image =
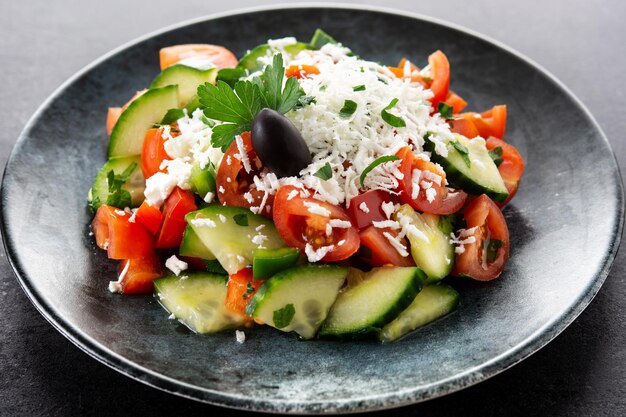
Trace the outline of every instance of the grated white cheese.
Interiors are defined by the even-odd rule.
[[[173,255],[167,259],[165,263],[165,266],[177,276],[181,274],[180,273],[188,268],[188,264],[185,262],[177,258],[176,255]]]
[[[246,337],[244,331],[239,330],[235,330],[235,335],[237,343],[243,344],[245,341]]]
[[[203,199],[205,202],[210,204],[213,200],[215,196],[214,193],[210,192],[207,192]]]
[[[238,149],[240,158],[246,173],[250,173],[252,169],[249,158],[244,145],[242,137],[238,134],[235,138],[236,145]]]
[[[330,210],[327,209],[314,202],[306,201],[303,202],[304,205],[310,213],[315,214],[326,217],[329,217],[331,213]]]
[[[392,220],[384,220],[382,221],[373,221],[372,224],[377,228],[389,228],[395,230],[400,229],[401,227],[400,223],[396,221]]]
[[[198,218],[196,219],[192,219],[191,222],[192,225],[198,227],[205,227],[214,228],[216,227],[216,223],[212,220],[207,218]]]
[[[322,260],[327,253],[334,249],[334,245],[324,246],[317,248],[319,249],[314,249],[308,242],[305,246],[305,253],[309,261],[309,262],[313,263]]]
[[[388,220],[389,219],[390,219],[392,214],[396,211],[396,207],[393,202],[389,201],[391,202],[385,202],[381,204],[381,208],[382,210],[385,214]]]
[[[218,214],[218,217],[222,223],[226,223],[227,219],[223,214]]]
[[[119,276],[117,281],[110,281],[108,286],[108,290],[112,293],[123,293],[123,287],[122,283],[127,273],[130,266],[130,260],[127,260],[125,265]]]
[[[409,254],[406,247],[400,242],[400,238],[396,236],[394,236],[388,232],[384,231],[382,236],[386,237],[389,242],[399,254],[403,257],[407,257],[410,255]]]
[[[359,209],[365,213],[369,213],[371,211],[365,202],[363,202],[359,205]]]

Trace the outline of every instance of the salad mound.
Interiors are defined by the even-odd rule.
[[[246,339],[240,329],[263,324],[307,338],[349,339],[374,336],[388,343],[455,310],[460,296],[444,279],[450,276],[486,281],[500,277],[509,256],[509,232],[501,210],[517,192],[525,163],[515,147],[505,142],[506,105],[497,105],[485,112],[462,112],[468,103],[450,89],[450,63],[442,51],[433,52],[422,69],[404,57],[396,67],[365,60],[318,28],[308,44],[291,37],[271,40],[248,51],[240,60],[223,46],[196,44],[170,46],[160,51],[161,70],[148,89],[137,92],[123,107],[108,109],[108,160],[96,176],[87,200],[95,215],[91,226],[98,246],[119,263],[119,279],[110,282],[109,291],[123,294],[154,293],[169,314],[199,334],[236,328],[239,343]]]

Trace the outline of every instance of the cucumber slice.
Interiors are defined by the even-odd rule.
[[[271,47],[267,44],[262,44],[247,52],[240,60],[237,67],[243,69],[247,70],[251,73],[260,70],[262,70],[265,64],[260,58],[280,52],[283,52]],[[283,60],[286,64],[291,59],[293,59],[300,51],[307,49],[311,49],[311,46],[304,43],[298,42],[294,44],[285,46],[284,49],[288,56],[283,53]]]
[[[182,277],[172,276],[156,279],[154,283],[156,297],[163,307],[182,323],[196,333],[212,333],[227,329],[242,327],[245,321],[245,316],[231,312],[225,305],[227,290],[226,277],[213,274],[196,272],[198,273],[188,273]]]
[[[394,320],[385,326],[378,334],[379,340],[383,342],[391,342],[418,328],[423,326],[448,314],[457,308],[459,300],[459,294],[451,287],[446,285],[438,284],[424,287],[411,304]]]
[[[194,257],[203,259],[208,260],[215,260],[216,258],[200,239],[194,231],[191,226],[187,225],[184,231],[183,236],[179,250],[179,255],[183,256]]]
[[[397,317],[414,299],[419,292],[426,278],[425,274],[419,269],[414,267],[382,267],[371,270],[365,279],[340,294],[331,309],[327,318],[322,325],[319,333],[319,337],[332,338],[357,338],[380,330],[383,326]]]
[[[184,107],[184,108],[189,116],[190,117],[192,116],[193,112],[201,106],[199,99],[199,98],[196,93],[191,99],[190,99]]]
[[[315,49],[319,49],[328,43],[333,44],[337,44],[337,41],[328,34],[322,30],[318,28],[315,32],[310,42],[310,46]]]
[[[289,247],[283,247],[285,248],[271,249],[257,249],[254,254],[253,263],[253,279],[263,279],[268,278],[279,272],[295,265],[299,257],[300,253],[297,249]]]
[[[399,208],[394,215],[396,220],[404,216],[410,218],[410,223],[426,236],[428,242],[412,233],[408,235],[411,249],[411,253],[417,267],[421,269],[428,277],[427,283],[432,283],[440,280],[447,276],[452,269],[455,257],[454,246],[450,240],[450,234],[455,230],[452,223],[453,217],[449,216],[440,216],[428,213],[418,213],[406,204]]]
[[[233,274],[252,263],[255,251],[260,248],[274,249],[287,246],[281,238],[271,220],[262,216],[254,214],[249,210],[244,208],[214,205],[187,214],[185,218],[204,245],[216,258],[229,274]]]
[[[246,308],[246,313],[255,319],[285,332],[295,331],[304,339],[313,338],[335,300],[348,272],[348,268],[334,265],[307,265],[284,270],[266,281],[252,298]]]
[[[161,121],[169,109],[177,108],[179,103],[177,86],[168,86],[164,87],[151,89],[135,100],[124,110],[114,127],[109,141],[108,150],[108,158],[140,155],[142,151],[143,143],[147,130],[157,123]]]
[[[109,193],[108,173],[111,171],[118,175],[123,173],[131,164],[135,163],[136,167],[133,171],[128,180],[123,184],[121,188],[130,194],[130,203],[129,207],[137,207],[143,202],[144,198],[145,180],[142,173],[141,166],[141,157],[136,157],[116,158],[108,160],[100,170],[95,177],[91,192],[91,198],[90,202],[92,209],[97,210],[103,204],[107,204],[107,200]],[[118,208],[123,209],[126,207],[119,207]]]
[[[433,143],[427,140],[424,146],[425,150],[432,152],[431,159],[441,165],[444,169],[451,184],[470,194],[478,195],[486,194],[496,202],[504,202],[508,196],[508,192],[497,167],[490,156],[486,147],[484,139],[480,138],[469,139],[455,133],[455,139],[447,142],[448,156],[443,157],[435,152]]]
[[[153,81],[150,88],[157,88],[172,85],[178,85],[179,105],[173,107],[183,107],[190,102],[196,95],[198,86],[205,83],[209,83],[214,84],[217,76],[217,68],[199,69],[189,66],[181,64],[175,64],[163,70]]]

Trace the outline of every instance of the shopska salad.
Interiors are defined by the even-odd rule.
[[[482,113],[461,113],[467,103],[449,89],[450,62],[440,50],[433,53],[422,70],[404,58],[395,68],[362,59],[319,29],[308,44],[291,38],[277,39],[252,49],[240,60],[222,46],[194,44],[172,46],[160,50],[161,73],[123,107],[108,109],[108,161],[98,173],[88,197],[95,214],[92,226],[97,245],[119,262],[119,279],[110,283],[110,291],[124,294],[153,293],[171,315],[199,334],[237,328],[237,341],[243,341],[242,328],[262,323],[307,339],[374,336],[389,342],[456,309],[459,294],[441,281],[446,276],[468,277],[483,282],[499,277],[509,256],[509,234],[501,209],[516,193],[525,163],[515,148],[503,141],[507,106],[499,105]]]

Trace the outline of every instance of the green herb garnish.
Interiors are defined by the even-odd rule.
[[[316,103],[316,98],[312,96],[303,96],[299,98],[298,102],[295,107],[295,109],[303,108],[304,107],[308,105]]]
[[[185,117],[185,114],[182,109],[174,108],[173,109],[169,109],[165,115],[160,123],[162,125],[169,125],[175,122],[179,119]]]
[[[109,191],[105,204],[111,206],[117,207],[122,209],[131,205],[131,194],[126,190],[122,189],[122,187],[128,180],[137,167],[137,163],[133,162],[119,175],[112,170],[107,173],[108,193]]]
[[[295,77],[289,77],[283,86],[283,82],[285,70],[282,55],[278,54],[273,57],[273,63],[265,68],[262,78],[258,77],[251,81],[237,81],[233,87],[221,80],[217,81],[217,85],[206,83],[198,87],[198,97],[206,117],[224,123],[214,127],[211,140],[213,146],[222,148],[224,152],[232,142],[235,136],[251,128],[252,122],[260,110],[264,108],[270,108],[284,114],[293,109],[299,102],[304,93]]]
[[[342,108],[339,112],[339,115],[343,118],[348,118],[356,111],[357,107],[357,103],[351,100],[345,100]]]
[[[241,213],[233,216],[233,219],[237,225],[245,227],[249,225],[248,218],[247,214],[243,213]]]
[[[291,322],[295,314],[295,309],[293,304],[286,304],[283,308],[273,311],[273,320],[275,328],[281,329],[287,327]]]
[[[503,161],[502,155],[503,151],[502,147],[499,146],[489,151],[489,155],[497,167],[499,167]]]
[[[392,155],[387,155],[389,156],[384,156],[380,157],[375,160],[364,169],[360,176],[360,184],[363,189],[364,187],[364,180],[367,175],[375,168],[379,165],[390,161],[398,160],[399,158],[398,156]]]
[[[405,127],[406,125],[405,121],[401,118],[392,114],[387,111],[392,108],[397,104],[398,100],[397,98],[394,98],[387,107],[386,107],[381,111],[381,115],[384,121],[390,125],[394,127]]]
[[[332,178],[332,169],[329,163],[327,161],[326,164],[323,166],[316,172],[313,175],[318,177],[325,181],[331,178]]]
[[[445,103],[441,102],[439,103],[438,104],[438,111],[439,113],[444,119],[449,120],[453,119],[453,107]]]
[[[233,88],[237,81],[241,78],[246,75],[245,69],[241,68],[223,68],[218,71],[216,81],[222,81],[226,83]]]
[[[465,163],[468,167],[468,168],[471,167],[471,161],[469,157],[469,151],[467,147],[462,144],[458,141],[451,141],[450,143],[452,146],[459,154]]]
[[[353,91],[356,92],[360,91],[364,91],[366,90],[366,86],[364,85],[359,85],[354,87],[353,86]]]
[[[228,275],[228,273],[222,266],[218,260],[217,259],[215,260],[207,260],[203,261],[205,262],[207,272],[216,274],[221,275]]]
[[[254,286],[250,283],[252,282],[248,282],[247,285],[245,293],[242,296],[243,300],[246,300],[250,294],[252,294],[255,290]]]

